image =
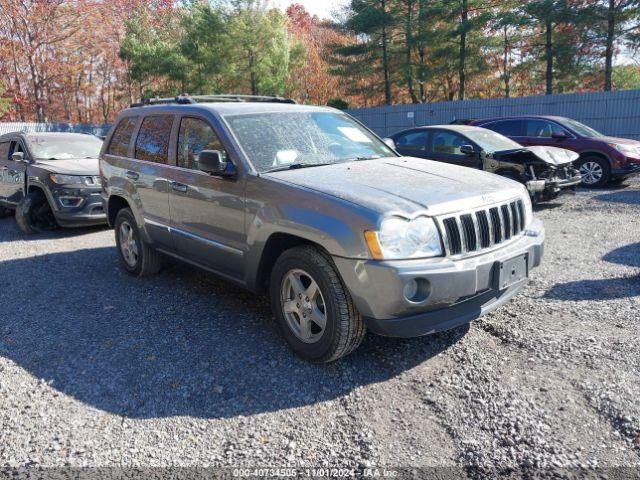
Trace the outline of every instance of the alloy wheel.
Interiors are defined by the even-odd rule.
[[[284,276],[281,288],[281,303],[284,317],[288,326],[297,338],[305,343],[315,343],[320,340],[325,330],[327,322],[327,316],[326,305],[321,291],[317,283],[310,274],[300,269],[295,269],[290,271]]]
[[[583,163],[580,167],[580,172],[582,176],[583,183],[589,185],[593,185],[597,183],[602,179],[604,172],[602,166],[596,162],[590,161]]]
[[[123,258],[128,266],[132,268],[136,267],[138,260],[138,249],[133,228],[127,221],[123,221],[120,226],[119,232],[120,248]]]

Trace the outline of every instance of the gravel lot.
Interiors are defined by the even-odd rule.
[[[197,270],[172,264],[158,277],[142,280],[130,278],[118,267],[112,231],[101,229],[62,231],[26,238],[9,218],[0,221],[0,466],[341,466],[445,466],[461,468],[460,474],[470,474],[470,468],[632,467],[640,473],[640,181],[621,188],[581,192],[537,211],[547,226],[547,251],[544,265],[534,272],[531,283],[511,304],[473,324],[444,334],[413,340],[384,339],[369,335],[360,349],[342,361],[328,366],[309,366],[290,353],[274,327],[268,303]]]

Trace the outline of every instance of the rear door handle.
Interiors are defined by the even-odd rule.
[[[188,189],[188,186],[184,184],[176,182],[170,182],[170,187],[171,185],[172,190],[184,193],[186,193]]]
[[[131,171],[127,171],[125,174],[126,177],[132,180],[138,180],[139,178],[139,174],[135,172]]]

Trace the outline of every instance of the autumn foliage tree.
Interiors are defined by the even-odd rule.
[[[286,95],[305,103],[358,107],[397,103],[418,103],[458,99],[604,90],[634,86],[639,66],[615,66],[615,56],[623,52],[627,58],[640,50],[640,0],[437,0],[349,0],[337,18],[330,20],[312,16],[299,4],[290,5],[285,13],[268,0],[0,0],[0,119],[30,121],[60,121],[72,123],[111,123],[119,111],[137,99],[160,95],[223,93]]]

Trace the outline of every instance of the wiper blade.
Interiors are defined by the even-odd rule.
[[[343,160],[344,162],[355,161],[363,161],[379,159],[385,157],[378,155],[371,155],[367,156],[361,156],[349,158]]]
[[[294,163],[289,165],[277,167],[263,171],[262,174],[268,173],[291,170],[306,168],[321,166],[332,165],[332,163],[304,163],[298,162],[300,163]]]

